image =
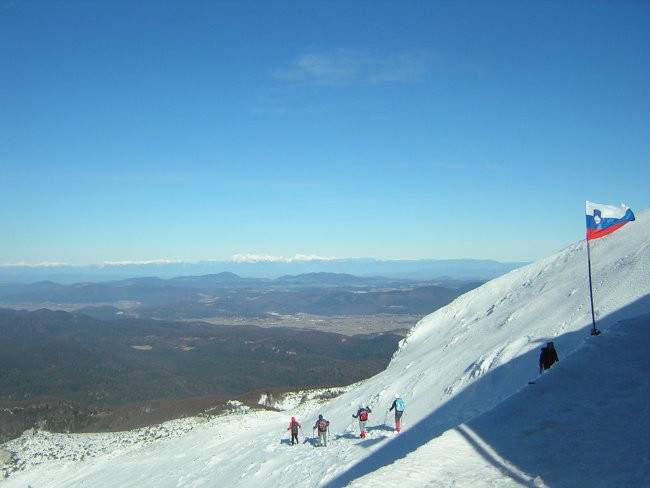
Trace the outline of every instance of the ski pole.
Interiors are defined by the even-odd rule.
[[[387,418],[389,411],[388,409],[386,412],[386,413],[384,421],[384,425],[386,425]]]

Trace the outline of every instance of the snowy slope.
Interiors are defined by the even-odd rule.
[[[591,322],[587,276],[586,243],[582,241],[550,257],[487,283],[423,319],[414,327],[385,371],[349,388],[343,395],[321,405],[313,399],[284,412],[235,413],[199,424],[191,420],[178,421],[172,435],[161,436],[154,442],[144,442],[142,433],[113,434],[131,439],[106,448],[106,435],[55,435],[42,433],[7,443],[5,450],[16,452],[27,468],[0,483],[6,487],[129,486],[147,487],[280,486],[399,486],[641,486],[650,475],[650,432],[643,417],[650,395],[647,381],[650,304],[650,211],[638,212],[636,220],[611,235],[590,243],[595,303],[600,337],[589,337]],[[562,361],[538,379],[537,361],[541,344],[553,339]],[[387,409],[398,391],[406,401],[405,431],[394,435]],[[315,448],[310,427],[321,412],[331,421],[331,440],[328,448]],[[373,408],[368,439],[359,439],[356,422],[351,417],[361,402]],[[293,414],[303,423],[303,443],[293,447],[287,444],[287,424]],[[36,464],[30,452],[51,450],[56,446],[59,459]],[[87,447],[83,459],[65,453],[78,452],[80,444]]]

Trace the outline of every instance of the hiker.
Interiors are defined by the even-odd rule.
[[[395,399],[390,407],[389,412],[395,409],[395,428],[396,432],[400,432],[401,426],[401,418],[404,412],[404,402],[401,398],[399,394],[395,394]]]
[[[559,358],[557,352],[554,347],[554,342],[548,342],[546,346],[541,348],[541,351],[539,361],[540,373],[543,373],[544,370],[548,370],[554,363],[559,361]]]
[[[329,426],[330,422],[323,418],[323,414],[319,414],[318,420],[316,422],[312,430],[318,430],[318,446],[327,447],[327,435],[329,431]]]
[[[366,423],[368,419],[368,414],[372,412],[370,408],[366,406],[360,405],[357,413],[352,415],[353,418],[358,418],[359,420],[360,438],[366,438],[365,429]]]
[[[291,430],[291,445],[294,445],[294,439],[296,444],[298,444],[299,443],[298,438],[298,432],[300,428],[301,430],[301,424],[294,418],[296,417],[292,417],[290,423],[290,424],[287,430]]]

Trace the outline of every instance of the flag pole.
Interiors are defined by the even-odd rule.
[[[587,245],[588,267],[589,286],[590,296],[592,323],[591,336],[600,335],[600,331],[596,327],[596,323],[595,319],[593,298],[592,279],[591,269],[590,250],[589,241],[590,240],[586,239]]]
[[[592,324],[591,335],[599,335],[600,331],[596,327],[593,297],[592,278],[589,241],[610,234],[627,223],[636,219],[633,213],[624,203],[618,207],[607,205],[596,204],[586,200],[586,221],[587,231],[586,235],[587,247],[590,300],[591,306]]]

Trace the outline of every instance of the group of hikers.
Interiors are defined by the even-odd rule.
[[[323,447],[327,446],[327,442],[330,422],[324,418],[321,413],[313,427],[313,431],[318,431],[318,447]],[[361,404],[355,414],[352,414],[352,417],[358,419],[361,438],[366,438],[366,426],[369,414],[373,412],[368,405]],[[395,431],[400,433],[401,427],[401,421],[404,411],[405,405],[403,399],[396,393],[395,398],[387,412],[395,410]],[[298,438],[298,434],[302,427],[300,423],[292,416],[288,429],[291,433],[291,445],[299,443]]]
[[[539,368],[541,373],[548,369],[555,363],[559,361],[559,358],[553,342],[548,342],[541,350],[539,361]],[[321,413],[313,427],[313,431],[318,431],[318,447],[323,447],[327,446],[330,422],[324,418]],[[366,426],[369,415],[372,411],[368,405],[360,404],[356,413],[351,415],[353,418],[358,419],[360,435],[361,438],[366,438]],[[405,404],[399,394],[395,394],[395,398],[387,412],[395,410],[395,431],[400,433],[401,427],[401,420],[404,413]],[[292,416],[288,429],[291,433],[291,446],[298,443],[298,434],[302,427],[300,423]]]
[[[318,430],[318,446],[327,446],[327,435],[329,431],[329,421],[323,418],[323,415],[321,414],[313,427],[313,430]],[[291,433],[291,445],[298,444],[298,433],[302,428],[301,424],[292,416],[288,429]]]

